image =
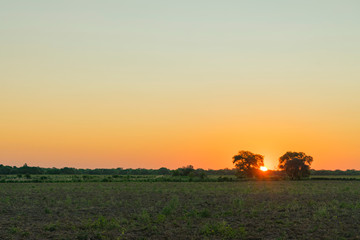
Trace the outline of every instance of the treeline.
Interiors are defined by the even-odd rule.
[[[134,169],[130,168],[126,169],[121,168],[105,169],[100,168],[94,169],[81,169],[65,167],[63,168],[52,168],[32,167],[25,164],[21,167],[11,166],[7,166],[0,164],[0,175],[32,174],[33,175],[161,175],[184,176],[198,176],[203,177],[207,175],[235,175],[236,169],[224,169],[214,170],[210,169],[206,170],[201,168],[197,169],[193,168],[191,165],[173,170],[164,167],[157,169],[148,169],[140,168]],[[337,176],[346,175],[360,175],[360,171],[356,170],[315,170],[311,170],[311,175],[324,176],[333,175]],[[278,174],[278,171],[270,171],[274,174]]]
[[[121,168],[105,169],[97,168],[99,169],[81,169],[65,167],[63,168],[50,168],[32,167],[25,164],[21,167],[11,166],[7,166],[0,164],[0,175],[30,174],[33,175],[162,175],[185,176],[198,176],[203,177],[207,175],[235,175],[235,169],[206,170],[202,169],[194,169],[191,165],[173,170],[164,167],[157,169],[146,169],[142,168],[132,169],[131,168],[125,169]]]
[[[311,175],[324,176],[334,175],[337,176],[345,175],[349,176],[356,175],[360,175],[360,171],[358,170],[350,169],[352,170],[344,170],[346,171],[340,170],[309,170],[311,171]]]

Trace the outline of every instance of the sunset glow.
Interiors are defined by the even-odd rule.
[[[268,168],[264,166],[262,166],[261,165],[260,170],[265,172],[266,170],[267,172]]]
[[[302,151],[314,157],[313,169],[360,169],[360,75],[359,66],[360,52],[359,1],[349,4],[339,1],[275,1],[232,1],[226,3],[219,1],[109,1],[105,4],[101,1],[40,1],[37,5],[26,1],[5,1],[1,6],[0,37],[0,164],[21,166],[25,163],[32,166],[94,168],[155,168],[166,167],[172,169],[188,165],[206,169],[233,168],[232,156],[243,149],[264,155],[268,168],[274,169],[280,156],[287,151]]]

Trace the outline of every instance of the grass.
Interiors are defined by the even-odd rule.
[[[217,182],[236,181],[235,176],[224,176],[211,175],[205,178],[197,177],[181,176],[159,175],[28,175],[30,174],[24,175],[19,174],[17,175],[0,175],[0,183],[55,183],[78,182]]]
[[[357,227],[360,223],[360,181],[324,181],[254,181],[232,182],[87,182],[65,183],[0,183],[0,239],[172,239],[360,239],[360,235]]]
[[[181,176],[159,175],[39,175],[19,174],[17,175],[0,175],[0,183],[56,183],[79,182],[233,182],[240,181],[234,176],[229,176],[210,175],[205,178],[197,177]],[[311,178],[313,180],[350,180],[354,181],[359,180],[360,182],[360,175],[312,175]],[[265,178],[262,180],[270,180]],[[280,180],[278,179],[272,179],[275,180]]]

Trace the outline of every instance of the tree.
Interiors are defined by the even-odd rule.
[[[163,175],[168,175],[172,172],[170,170],[164,167],[162,167],[157,170],[158,173],[156,174]]]
[[[243,176],[250,177],[256,177],[260,171],[259,168],[265,164],[263,162],[264,158],[263,156],[259,154],[255,154],[249,151],[239,151],[237,155],[233,156],[233,164],[235,164],[235,166],[237,173],[238,177],[245,177]]]
[[[188,166],[180,168],[179,168],[173,172],[173,176],[188,176],[194,172],[195,171],[193,166],[192,165],[188,165]]]
[[[284,155],[279,158],[279,169],[283,170],[290,178],[294,180],[297,179],[310,176],[310,166],[313,161],[313,159],[311,156],[307,156],[305,153],[301,152],[286,152]]]

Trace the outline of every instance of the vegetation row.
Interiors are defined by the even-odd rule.
[[[344,171],[340,170],[314,170],[309,168],[314,159],[302,152],[288,152],[279,158],[278,170],[271,170],[264,172],[260,170],[264,163],[264,158],[262,155],[253,153],[248,151],[239,151],[239,153],[233,157],[233,163],[236,167],[232,169],[222,169],[216,170],[210,169],[206,170],[200,168],[196,169],[191,165],[173,170],[164,167],[157,169],[150,169],[140,168],[134,169],[130,168],[126,169],[121,168],[105,169],[100,168],[94,169],[80,169],[67,167],[61,168],[51,168],[33,167],[29,166],[25,163],[22,167],[8,166],[0,164],[0,175],[16,175],[18,179],[16,181],[14,177],[8,179],[0,177],[0,182],[11,182],[28,181],[32,178],[32,182],[54,181],[61,182],[67,182],[71,180],[62,178],[55,179],[48,176],[33,178],[30,175],[76,175],[70,179],[75,182],[84,181],[126,181],[130,180],[145,181],[171,181],[175,182],[188,181],[231,181],[235,180],[231,176],[236,176],[240,179],[278,179],[289,178],[294,180],[298,179],[307,178],[311,175],[320,176],[325,176],[317,179],[327,180],[327,176],[353,176],[360,175],[360,171],[354,170],[348,170]],[[102,178],[91,177],[91,175],[111,175],[110,177]],[[155,177],[139,178],[131,176],[153,176]],[[208,176],[218,176],[218,178],[213,178]],[[348,177],[343,180],[348,180]]]

